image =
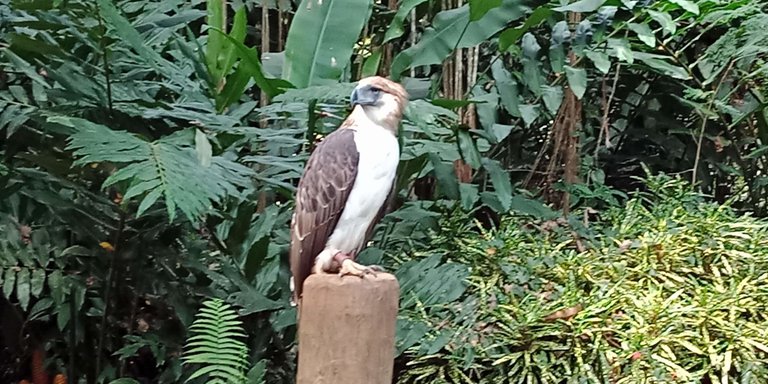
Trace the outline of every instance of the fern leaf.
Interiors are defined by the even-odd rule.
[[[248,186],[253,172],[247,167],[219,156],[212,158],[209,166],[201,164],[193,146],[194,140],[186,140],[180,135],[172,135],[153,142],[148,142],[128,132],[115,130],[83,119],[57,116],[49,118],[50,121],[74,128],[76,132],[70,136],[67,149],[73,150],[76,158],[74,165],[81,165],[100,162],[109,162],[122,166],[105,181],[103,187],[127,181],[129,185],[123,196],[126,201],[135,198],[142,198],[136,215],[139,216],[156,203],[160,197],[164,198],[170,221],[175,218],[177,207],[191,221],[196,221],[208,211],[213,203],[221,202],[225,197],[238,194],[240,189]]]
[[[202,365],[191,374],[187,381],[200,377],[207,376],[210,383],[246,383],[245,373],[248,350],[244,342],[240,340],[245,334],[237,314],[233,308],[219,299],[212,299],[204,302],[193,323],[190,327],[191,336],[187,339],[185,354],[182,358],[184,365],[197,364]]]

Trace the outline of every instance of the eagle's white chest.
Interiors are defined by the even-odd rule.
[[[384,128],[374,124],[355,128],[354,140],[359,154],[358,168],[356,178],[341,216],[325,247],[347,253],[361,249],[369,226],[374,219],[387,198],[394,180],[399,161],[399,145],[396,137]]]

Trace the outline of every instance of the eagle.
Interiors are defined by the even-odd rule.
[[[338,129],[324,138],[311,153],[297,188],[294,212],[291,221],[290,253],[292,305],[299,305],[305,280],[310,274],[337,273],[341,276],[350,275],[362,277],[380,270],[377,266],[364,266],[355,262],[356,257],[365,246],[377,222],[383,217],[394,190],[394,185],[400,154],[397,132],[405,108],[408,102],[408,94],[400,84],[379,76],[361,78],[350,96],[352,111]]]

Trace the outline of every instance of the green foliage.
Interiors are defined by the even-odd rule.
[[[66,148],[74,151],[74,166],[104,161],[128,165],[112,173],[104,182],[103,187],[108,187],[120,182],[128,182],[122,201],[126,202],[135,197],[143,197],[135,215],[140,216],[163,195],[169,218],[174,219],[177,208],[183,212],[191,222],[200,219],[208,210],[211,203],[218,203],[228,196],[236,196],[241,189],[249,185],[250,169],[220,156],[212,156],[212,149],[207,137],[198,130],[195,139],[196,148],[192,147],[192,141],[188,131],[181,131],[176,135],[170,135],[154,142],[147,142],[129,133],[114,130],[82,119],[64,118],[50,118],[51,122],[71,127],[76,130],[69,138],[70,143]]]
[[[399,134],[402,151],[394,210],[377,229],[362,262],[389,265],[402,285],[401,317],[398,321],[398,382],[634,382],[738,379],[748,384],[765,375],[765,317],[759,305],[765,301],[764,222],[740,216],[736,211],[766,212],[765,158],[768,133],[766,12],[762,1],[468,1],[463,3],[405,0],[392,10],[369,1],[271,2],[204,0],[0,1],[0,182],[0,328],[19,331],[19,340],[0,339],[0,366],[18,366],[32,348],[46,348],[48,367],[86,381],[178,383],[192,374],[179,357],[200,302],[213,297],[204,316],[238,320],[232,359],[219,360],[202,350],[201,370],[224,363],[229,374],[247,382],[293,383],[295,366],[295,310],[289,306],[287,251],[292,195],[310,149],[343,121],[354,79],[377,72],[401,79],[412,97]],[[688,185],[659,178],[641,179],[643,163],[652,171],[684,175],[724,207],[704,204]],[[574,138],[573,158],[557,158],[559,120],[579,123],[562,138]],[[582,304],[571,319],[543,321],[547,314]],[[22,370],[0,370],[0,382],[18,382]],[[571,209],[567,220],[538,196]],[[578,180],[567,182],[558,168],[572,165]],[[625,204],[627,194],[638,189],[652,191]],[[576,109],[570,91],[581,101]]]
[[[198,364],[202,366],[196,369],[187,380],[187,382],[199,377],[208,377],[207,383],[246,383],[245,373],[247,360],[248,349],[242,340],[246,336],[236,312],[231,306],[218,299],[203,301],[203,306],[198,313],[197,317],[190,327],[190,336],[187,341],[186,346],[187,350],[182,358],[185,364]]]
[[[284,78],[300,89],[312,85],[320,85],[337,82],[341,77],[349,62],[353,47],[370,15],[373,1],[369,0],[331,0],[319,2],[303,0],[298,8],[286,41]]]
[[[442,267],[471,272],[466,278],[450,272],[420,285],[468,283],[465,292],[456,284],[456,296],[444,301],[430,300],[428,296],[414,306],[405,295],[400,323],[407,324],[399,341],[408,346],[402,358],[407,362],[399,383],[498,383],[512,377],[512,382],[615,382],[620,383],[725,381],[757,383],[767,374],[768,350],[765,331],[768,323],[763,304],[768,298],[766,283],[768,276],[768,222],[733,212],[732,208],[709,203],[691,192],[688,183],[662,176],[647,179],[649,191],[632,197],[625,206],[607,210],[603,220],[586,228],[576,220],[538,221],[523,225],[517,217],[506,218],[498,230],[490,231],[474,228],[463,218],[443,218],[432,243],[414,252],[435,254],[418,263]],[[404,275],[401,281],[413,281]]]

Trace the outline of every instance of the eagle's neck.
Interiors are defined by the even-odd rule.
[[[343,126],[351,128],[356,127],[372,127],[383,129],[396,136],[400,118],[396,113],[388,112],[383,108],[368,108],[366,109],[361,106],[357,105],[353,109]]]

